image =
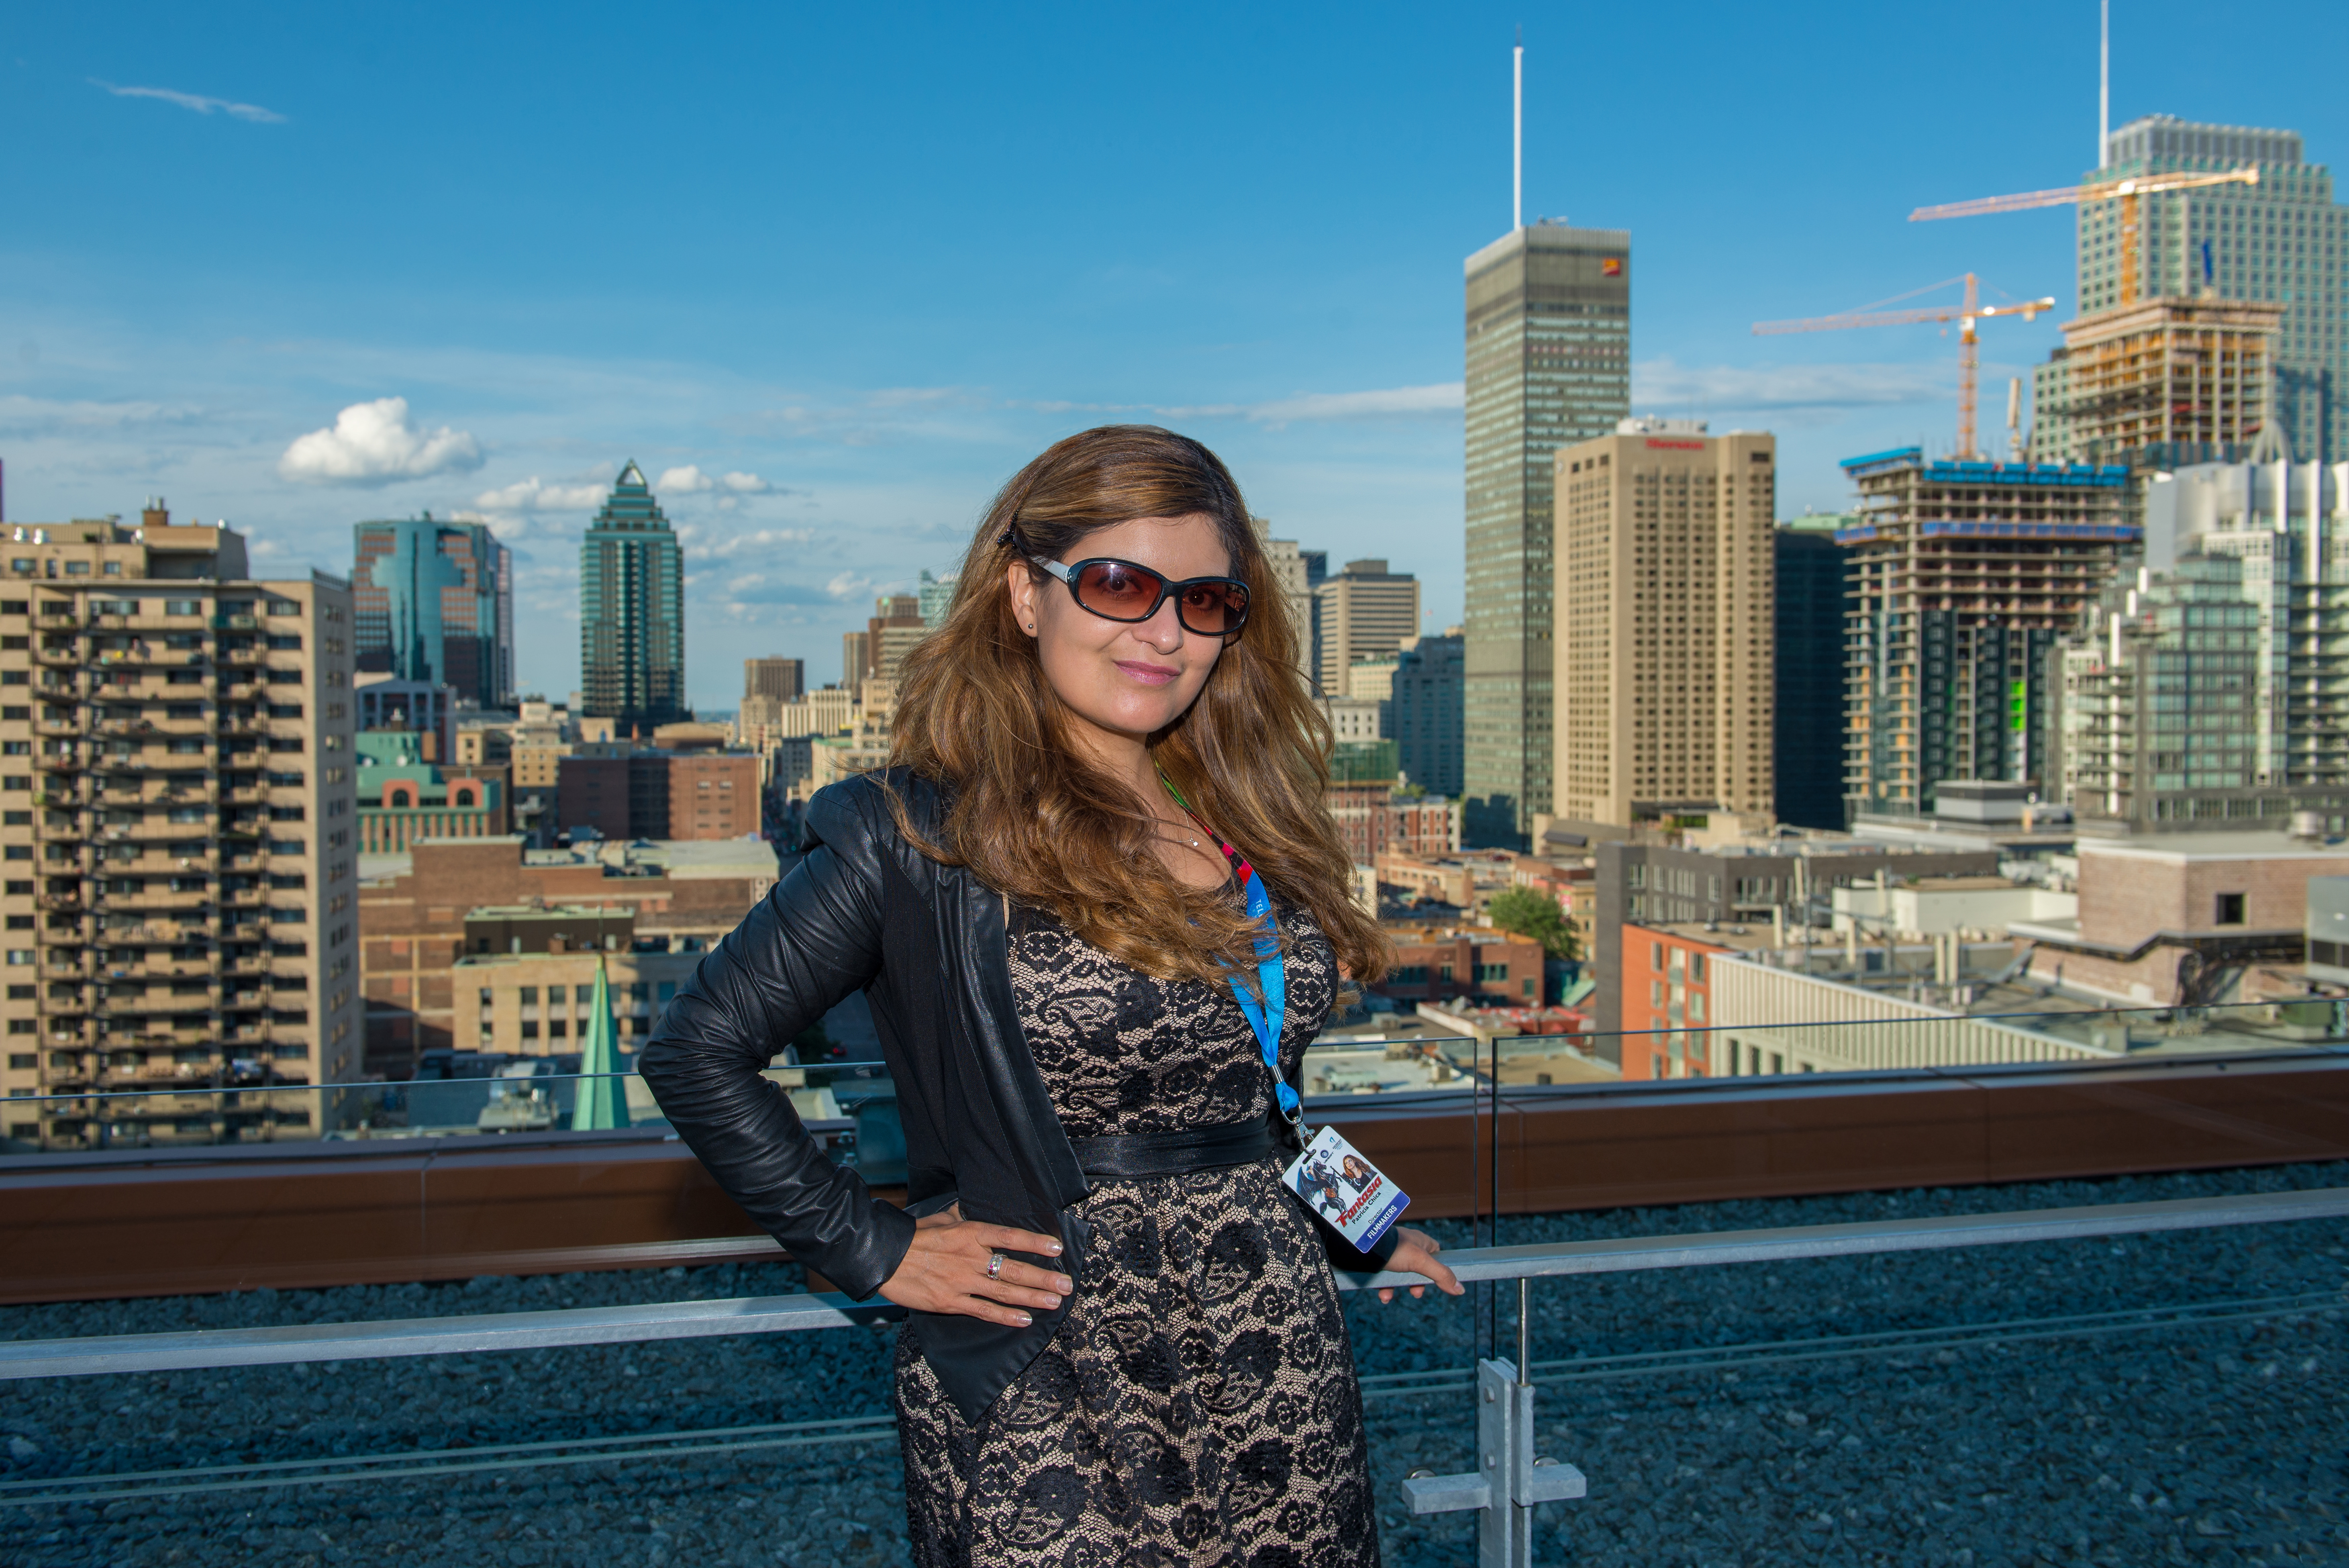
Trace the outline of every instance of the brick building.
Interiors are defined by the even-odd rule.
[[[1457,853],[1461,846],[1461,815],[1459,802],[1444,796],[1431,794],[1391,799],[1388,807],[1390,816],[1387,847],[1392,851],[1424,859]]]
[[[1707,1029],[1722,1022],[1713,1003],[1713,959],[1768,947],[1769,931],[1716,925],[1709,931],[1703,924],[1623,925],[1619,971],[1601,980],[1601,990],[1613,989],[1620,1002],[1619,1064],[1624,1080],[1707,1076],[1711,1052]]]
[[[1433,933],[1392,929],[1393,958],[1388,974],[1376,990],[1405,1006],[1420,1002],[1442,1002],[1464,997],[1487,1005],[1537,1005],[1542,998],[1543,952],[1538,944],[1503,931],[1482,930]]]
[[[2114,997],[2124,1004],[2205,1005],[2228,1000],[2233,984],[2254,964],[2300,962],[2304,955],[2307,885],[2312,877],[2349,875],[2349,844],[2269,832],[2150,835],[2107,840],[2084,837],[2078,844],[2077,920],[2012,921],[2010,933],[2036,942],[2030,971],[2034,976]]]
[[[457,1041],[451,970],[467,954],[620,951],[697,951],[730,930],[774,881],[774,877],[644,876],[567,852],[526,852],[522,838],[428,840],[413,846],[411,872],[360,888],[358,904],[361,988],[366,1000],[367,1071],[393,1078],[409,1077],[422,1051],[452,1047]]]
[[[754,835],[760,831],[761,758],[747,753],[709,753],[683,755],[662,751],[619,751],[612,754],[564,756],[558,763],[557,821],[560,829],[593,828],[605,839],[716,839]]]

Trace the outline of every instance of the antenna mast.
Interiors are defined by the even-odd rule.
[[[2109,165],[2109,46],[2110,0],[2100,0],[2100,66],[2098,168],[2102,169]]]
[[[1523,227],[1522,204],[1523,138],[1522,131],[1523,106],[1523,60],[1522,28],[1520,25],[1517,32],[1513,62],[1514,85],[1513,144],[1513,231]]]

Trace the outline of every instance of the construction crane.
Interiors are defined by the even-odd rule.
[[[1909,215],[1910,222],[1924,222],[2115,200],[2120,201],[2120,269],[2118,305],[2134,305],[2139,296],[2141,236],[2140,202],[2144,196],[2227,184],[2258,185],[2261,174],[2255,165],[2221,172],[2170,172],[1921,207]]]
[[[1976,404],[1979,367],[1977,324],[1982,318],[2014,316],[2030,322],[2041,312],[2054,310],[2056,302],[2051,296],[2008,306],[1980,306],[1976,274],[1963,275],[1964,296],[1960,305],[1891,310],[1868,309],[1820,317],[1754,323],[1754,335],[1773,335],[1957,320],[1961,325],[1960,383],[1957,456],[1966,459],[1981,457],[1976,445]],[[1953,278],[1911,293],[1923,293],[1961,280]]]

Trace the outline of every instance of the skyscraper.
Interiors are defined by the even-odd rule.
[[[1462,787],[1463,639],[1459,627],[1452,627],[1442,637],[1422,636],[1409,641],[1399,654],[1392,682],[1391,712],[1400,769],[1406,780],[1433,794],[1457,799]]]
[[[610,718],[622,732],[689,719],[685,699],[684,576],[680,546],[638,466],[631,459],[584,537],[581,556],[583,711],[589,718]]]
[[[1320,664],[1317,676],[1325,697],[1350,696],[1349,670],[1355,662],[1392,654],[1419,629],[1419,585],[1413,575],[1390,573],[1385,558],[1350,561],[1341,572],[1326,577],[1313,591],[1317,607]]]
[[[390,674],[399,680],[450,685],[460,699],[487,707],[502,707],[514,700],[511,554],[482,524],[440,522],[427,513],[415,519],[364,522],[355,524],[354,648],[358,670]]]
[[[1835,535],[1859,521],[1853,514],[1810,514],[1780,524],[1775,533],[1774,734],[1774,813],[1782,823],[1836,831],[1847,826],[1843,771],[1845,706],[1844,644],[1848,595],[1846,550]]]
[[[1773,748],[1775,438],[1764,432],[1735,432],[1714,439],[1699,421],[1627,419],[1616,433],[1562,449],[1557,455],[1557,605],[1556,815],[1564,820],[1625,826],[1717,811],[1761,815],[1773,810]]]
[[[925,569],[919,574],[918,589],[919,613],[926,627],[934,630],[943,624],[951,607],[958,585],[958,572],[951,572],[940,577]]]
[[[2105,166],[2087,176],[2097,182],[2171,171],[2220,171],[2257,164],[2261,177],[2256,185],[2224,185],[2141,197],[2137,296],[2268,302],[2285,308],[2275,347],[2271,401],[2294,460],[2331,462],[2349,457],[2349,411],[2339,393],[2349,374],[2349,287],[2341,261],[2349,242],[2349,209],[2334,203],[2330,168],[2305,161],[2302,138],[2295,131],[2194,123],[2158,114],[2138,119],[2112,133]],[[2124,202],[2106,200],[2079,208],[2077,260],[2080,308],[2090,316],[2133,303],[2124,296]],[[2228,462],[2242,452],[2209,452],[2202,458]],[[2080,455],[2109,462],[2116,454],[2090,452]]]
[[[1523,845],[1536,814],[1551,811],[1553,644],[1553,458],[1559,447],[1606,434],[1629,412],[1630,237],[1627,231],[1582,229],[1540,221],[1516,230],[1466,259],[1465,637],[1464,838],[1471,845]]]

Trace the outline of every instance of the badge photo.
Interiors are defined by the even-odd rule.
[[[1410,1199],[1332,1127],[1323,1127],[1284,1173],[1283,1180],[1320,1217],[1358,1250],[1368,1251],[1391,1228],[1407,1206]]]

